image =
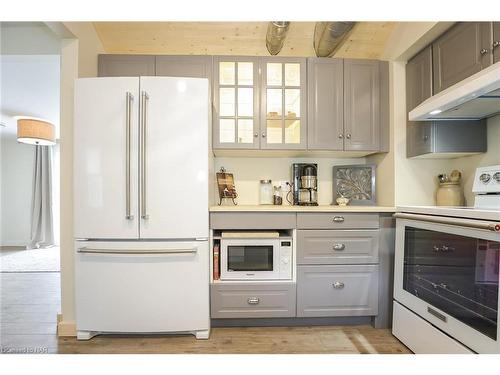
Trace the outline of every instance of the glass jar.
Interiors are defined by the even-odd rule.
[[[260,204],[263,205],[272,205],[273,203],[273,190],[272,181],[270,180],[260,180]]]
[[[282,187],[280,186],[274,186],[273,191],[274,189],[273,198],[273,204],[276,205],[282,205],[283,199]]]

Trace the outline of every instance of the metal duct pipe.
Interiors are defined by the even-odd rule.
[[[331,57],[333,54],[341,44],[341,43],[349,34],[356,22],[317,22],[315,26],[314,35],[314,48],[317,57]]]
[[[266,45],[267,49],[271,55],[277,55],[281,50],[283,46],[289,28],[290,22],[284,21],[275,21],[273,22],[269,22],[267,30],[266,39]]]

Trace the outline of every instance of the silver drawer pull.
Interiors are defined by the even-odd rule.
[[[337,243],[333,245],[333,250],[337,251],[341,251],[345,249],[345,244],[341,243]]]
[[[427,307],[427,311],[434,316],[442,321],[446,323],[447,321],[447,317],[444,315],[435,310],[430,307]]]
[[[260,298],[254,297],[247,299],[247,303],[251,305],[255,305],[259,304],[260,300],[258,299]]]
[[[344,283],[342,282],[335,282],[332,284],[335,289],[340,289],[344,288]]]
[[[337,223],[341,223],[345,221],[343,220],[345,220],[343,216],[334,216],[333,218],[333,222]]]

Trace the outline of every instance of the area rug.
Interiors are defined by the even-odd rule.
[[[60,247],[50,247],[52,248],[38,249],[32,249],[28,250],[24,249],[8,250],[4,249],[0,250],[0,272],[60,272]]]

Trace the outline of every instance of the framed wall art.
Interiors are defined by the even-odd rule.
[[[375,176],[376,166],[372,164],[364,164],[360,165],[351,165],[333,166],[333,204],[335,204],[337,198],[341,197],[348,198],[351,205],[376,205],[375,184]]]

